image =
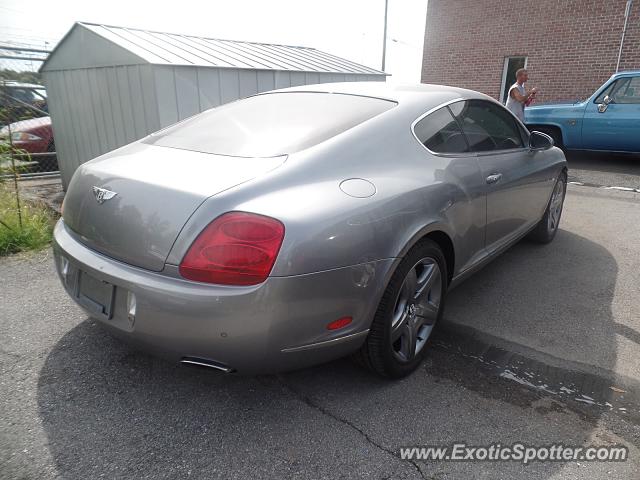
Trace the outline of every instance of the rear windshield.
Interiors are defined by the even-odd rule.
[[[392,108],[396,103],[388,100],[344,94],[301,92],[288,92],[259,95],[234,102],[202,113],[148,137],[144,142],[156,145],[223,155],[249,157],[267,157],[296,152],[320,143],[375,116]]]

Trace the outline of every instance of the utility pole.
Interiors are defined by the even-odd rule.
[[[387,20],[388,4],[388,0],[385,0],[384,24],[383,44],[382,55],[382,66],[380,70],[385,71],[386,50],[387,34]]]
[[[625,17],[621,40],[620,45],[617,61],[616,68],[616,74],[619,70],[619,69],[624,42],[629,17],[633,2],[633,0],[628,0],[626,4]],[[385,64],[383,59],[383,65]],[[384,70],[384,66],[383,66],[383,70]],[[386,27],[386,20],[385,25]]]

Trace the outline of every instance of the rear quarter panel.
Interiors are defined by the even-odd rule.
[[[413,137],[410,127],[412,121],[429,108],[412,110],[394,109],[317,146],[290,156],[281,168],[262,177],[208,199],[194,214],[181,233],[168,259],[169,264],[179,264],[189,246],[205,225],[221,214],[233,210],[251,211],[282,220],[286,229],[284,241],[271,276],[298,275],[402,256],[413,243],[430,231],[441,230],[450,237],[456,249],[456,265],[464,265],[482,245],[485,219],[485,202],[481,185],[481,178],[475,157],[452,159],[430,155]],[[365,198],[354,198],[344,193],[339,186],[342,181],[351,178],[363,178],[376,185],[375,195]]]

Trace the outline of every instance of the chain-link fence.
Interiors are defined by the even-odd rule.
[[[12,177],[16,176],[24,178],[57,175],[59,170],[51,121],[48,111],[46,90],[36,72],[15,70],[15,62],[9,57],[0,57],[0,175]]]

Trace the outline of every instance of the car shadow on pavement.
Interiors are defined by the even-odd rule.
[[[618,270],[616,261],[604,246],[565,230],[560,229],[551,245],[540,245],[523,240],[450,293],[444,320],[450,326],[462,325],[522,347],[524,352],[550,356],[570,367],[605,375],[614,371],[616,362],[615,324],[611,307],[614,295]]]
[[[637,344],[640,345],[640,332],[637,331],[625,325],[619,323],[615,323],[614,328],[615,326],[615,332],[620,335]]]
[[[570,151],[566,153],[569,169],[571,175],[571,169],[579,169],[597,172],[617,173],[632,174],[636,175],[640,174],[640,154],[630,154],[602,152],[576,151]]]
[[[472,368],[435,349],[420,369],[408,378],[393,382],[382,380],[342,360],[295,372],[273,376],[241,377],[174,365],[138,352],[109,335],[92,320],[85,320],[59,340],[46,359],[38,380],[38,404],[51,455],[62,478],[181,478],[280,478],[297,476],[321,478],[391,477],[416,478],[443,473],[470,478],[476,466],[467,462],[434,463],[401,461],[397,452],[400,446],[445,444],[463,440],[471,444],[510,443],[588,445],[596,428],[594,420],[587,421],[541,394],[532,395],[516,383],[480,377]],[[549,248],[521,243],[451,293],[446,318],[507,334],[536,348],[552,348],[558,355],[564,351],[597,356],[603,368],[612,368],[615,357],[614,329],[610,306],[618,267],[605,248],[563,230]],[[480,464],[485,479],[500,475],[523,478],[522,464],[497,462]],[[526,466],[527,478],[548,478],[556,475],[564,464],[539,463]]]

